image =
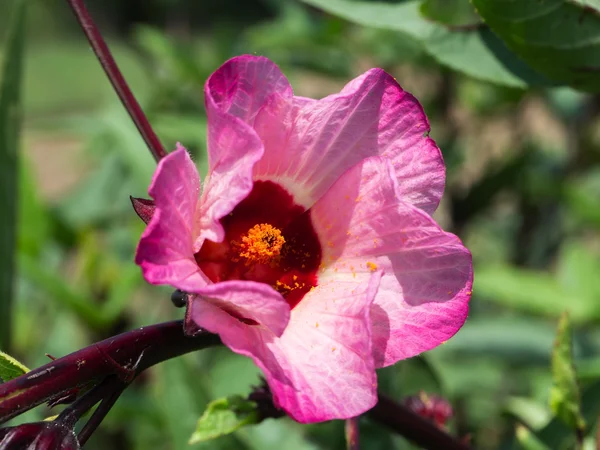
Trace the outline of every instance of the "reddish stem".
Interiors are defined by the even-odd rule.
[[[384,425],[427,450],[473,450],[470,446],[437,427],[433,422],[429,421],[418,415],[405,406],[398,403],[386,396],[380,393],[378,402],[374,408],[367,413],[370,418],[379,423]]]
[[[100,32],[86,8],[83,0],[67,0],[77,19],[93,50],[116,92],[132,119],[151,152],[157,161],[166,156],[166,152],[160,141],[153,130],[149,122],[130,89]]]
[[[115,336],[65,356],[0,385],[0,424],[46,401],[60,397],[74,388],[103,380],[112,375],[116,375],[125,385],[146,368],[166,360],[191,352],[220,344],[220,337],[201,330],[191,338],[183,332],[183,321],[173,321],[141,328]],[[378,404],[366,415],[426,449],[435,450],[469,450],[470,447],[415,413],[406,407],[380,394]],[[281,411],[274,407],[270,393],[262,393],[261,402],[263,412],[268,411],[263,417],[281,417]],[[103,409],[96,420],[91,420],[90,430],[94,428],[106,412]],[[76,408],[88,409],[87,400],[81,397],[81,402]],[[110,397],[106,406],[112,406],[113,401]]]
[[[359,424],[360,416],[345,420],[345,426],[346,450],[360,450],[360,435]]]
[[[174,321],[136,329],[105,340],[48,363],[21,376],[0,385],[0,424],[48,400],[57,398],[76,387],[103,379],[110,375],[118,375],[123,381],[129,381],[146,368],[158,363],[189,352],[220,344],[218,336],[202,331],[190,338],[183,333],[183,321]]]

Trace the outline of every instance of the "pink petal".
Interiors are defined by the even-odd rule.
[[[326,283],[310,292],[292,312],[289,324],[280,338],[267,328],[243,323],[227,313],[211,300],[196,299],[191,306],[191,316],[197,325],[220,335],[223,342],[235,352],[251,357],[264,372],[273,393],[275,403],[297,421],[305,423],[355,416],[373,407],[376,402],[376,377],[373,363],[369,313],[371,303],[377,289],[380,275],[374,274],[363,278],[363,283]]]
[[[320,280],[319,285],[305,296],[292,312],[291,320],[278,345],[288,362],[280,361],[293,385],[287,384],[276,378],[271,379],[267,376],[276,403],[297,421],[305,423],[354,417],[372,408],[377,403],[377,381],[372,351],[370,308],[380,282],[380,273],[375,273],[362,279],[360,283],[343,281],[338,278]]]
[[[209,169],[202,196],[200,218],[200,234],[194,244],[194,250],[199,250],[205,238],[220,243],[225,236],[220,220],[232,211],[238,203],[251,192],[253,184],[252,173],[254,165],[263,155],[263,145],[256,133],[250,126],[239,118],[229,113],[227,109],[237,110],[233,103],[235,99],[228,96],[229,91],[223,92],[210,87],[214,85],[224,89],[222,72],[230,73],[233,59],[211,76],[205,89],[205,99],[208,121],[208,157]]]
[[[292,89],[288,81],[275,64],[265,57],[250,55],[242,55],[231,59],[223,64],[207,81],[205,92],[212,100],[215,107],[224,112],[232,115],[251,125],[255,116],[272,94],[277,93],[283,96],[292,98]]]
[[[261,327],[265,328],[278,337],[283,333],[290,319],[290,309],[288,304],[280,294],[267,284],[251,281],[232,280],[212,284],[192,292],[198,295],[200,299],[192,303],[192,310],[198,302],[208,302],[220,308],[238,320],[254,321]]]
[[[200,179],[195,166],[186,150],[178,144],[178,148],[160,161],[149,189],[150,196],[154,199],[155,211],[141,238],[137,249],[135,261],[142,269],[143,275],[150,284],[169,284],[185,291],[194,289],[207,283],[206,279],[200,272],[194,257],[192,245],[197,233],[195,226],[195,216],[200,187]]]
[[[323,261],[341,276],[356,276],[376,270],[384,273],[371,313],[373,324],[374,355],[377,367],[383,367],[433,348],[447,340],[459,330],[467,316],[473,277],[471,255],[456,236],[444,232],[426,213],[399,199],[400,194],[390,162],[379,158],[369,158],[343,175],[311,211],[314,227],[321,240],[328,243],[323,249]]]
[[[431,213],[436,209],[444,189],[445,169],[441,154],[433,140],[428,137],[429,123],[421,106],[413,96],[403,90],[392,77],[380,69],[372,69],[348,84],[340,93],[312,102],[305,99],[290,100],[285,95],[274,93],[263,99],[263,106],[253,124],[265,145],[265,155],[255,167],[255,179],[269,179],[281,184],[294,195],[297,202],[308,208],[325,193],[340,175],[366,157],[383,155],[392,161],[403,200]]]

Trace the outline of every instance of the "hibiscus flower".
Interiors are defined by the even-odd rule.
[[[473,278],[471,255],[456,236],[443,231],[430,216],[437,207],[445,185],[445,169],[440,151],[429,135],[429,125],[420,103],[383,70],[373,68],[346,85],[340,93],[318,100],[294,96],[289,82],[274,63],[263,57],[247,55],[230,59],[206,81],[205,98],[208,120],[208,173],[203,183],[187,151],[181,146],[160,161],[148,192],[154,201],[133,201],[137,211],[148,221],[135,257],[149,283],[171,285],[190,294],[187,315],[190,329],[196,326],[220,335],[223,343],[235,352],[252,358],[264,373],[277,405],[297,421],[306,423],[357,416],[377,403],[377,380],[375,370],[432,349],[453,336],[466,320]]]

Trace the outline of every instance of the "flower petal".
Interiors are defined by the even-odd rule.
[[[380,273],[373,273],[359,281],[344,282],[336,276],[320,278],[318,286],[307,294],[293,310],[291,320],[278,345],[281,352],[286,356],[287,363],[280,361],[293,385],[287,384],[276,378],[271,379],[267,376],[276,404],[284,409],[296,420],[303,423],[354,417],[372,408],[377,403],[377,380],[372,351],[370,309],[380,281]]]
[[[149,189],[150,196],[154,199],[155,209],[149,224],[143,233],[136,252],[135,263],[140,265],[144,276],[150,284],[169,284],[185,291],[206,285],[207,280],[200,272],[194,257],[192,244],[196,235],[195,222],[196,207],[200,188],[200,179],[196,168],[185,148],[178,144],[177,149],[160,161]]]
[[[366,157],[385,156],[392,161],[402,199],[430,213],[436,209],[444,189],[445,169],[441,154],[434,141],[428,137],[429,123],[421,106],[413,96],[403,90],[392,77],[380,69],[372,69],[349,83],[340,93],[312,102],[305,99],[290,100],[284,95],[275,93],[263,101],[264,105],[256,117],[254,126],[265,145],[265,155],[255,167],[255,179],[267,179],[280,183],[293,194],[297,202],[308,208],[325,193],[340,175]]]
[[[191,303],[195,306],[197,302],[208,302],[220,308],[239,321],[246,322],[250,321],[256,322],[257,326],[264,327],[278,337],[283,333],[290,319],[290,309],[288,304],[280,294],[267,284],[251,281],[232,280],[212,284],[192,292],[196,294],[201,298]]]
[[[457,237],[440,229],[430,216],[413,206],[399,199],[400,193],[396,184],[390,162],[380,158],[369,158],[344,174],[310,211],[317,234],[329,245],[324,246],[323,262],[335,271],[355,276],[381,269],[384,273],[372,310],[374,351],[376,366],[383,367],[433,348],[452,337],[463,324],[467,315],[473,277],[471,255]]]
[[[363,279],[363,283],[328,283],[311,291],[293,311],[289,324],[280,338],[264,327],[249,325],[233,317],[211,301],[195,300],[191,307],[191,317],[198,326],[220,335],[223,342],[235,352],[251,357],[264,373],[274,396],[274,402],[296,420],[305,423],[353,417],[373,407],[377,400],[376,391],[377,382],[373,364],[369,311],[380,277],[374,274]]]
[[[262,156],[264,151],[262,143],[255,131],[245,122],[227,111],[240,112],[241,105],[236,94],[237,90],[226,82],[231,81],[233,86],[242,87],[249,83],[243,76],[243,72],[238,74],[235,82],[225,78],[225,74],[235,71],[234,59],[227,63],[210,77],[205,88],[205,100],[208,122],[208,160],[209,170],[202,195],[200,216],[200,233],[194,244],[195,251],[199,250],[205,238],[220,243],[225,236],[220,220],[232,211],[238,203],[249,194],[253,187],[252,173],[254,165]],[[254,74],[262,80],[261,74]]]
[[[291,98],[292,94],[292,89],[287,79],[276,65],[267,58],[253,55],[243,55],[233,58],[224,63],[220,68],[211,75],[207,82],[205,92],[212,100],[215,107],[221,111],[232,115],[251,125],[258,111],[263,108],[265,103],[274,93]]]

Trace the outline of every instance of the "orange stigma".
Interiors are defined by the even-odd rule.
[[[242,238],[240,242],[232,242],[233,246],[240,258],[244,258],[246,265],[259,264],[267,264],[276,265],[279,261],[280,254],[285,241],[281,231],[269,224],[264,223],[253,226]]]

